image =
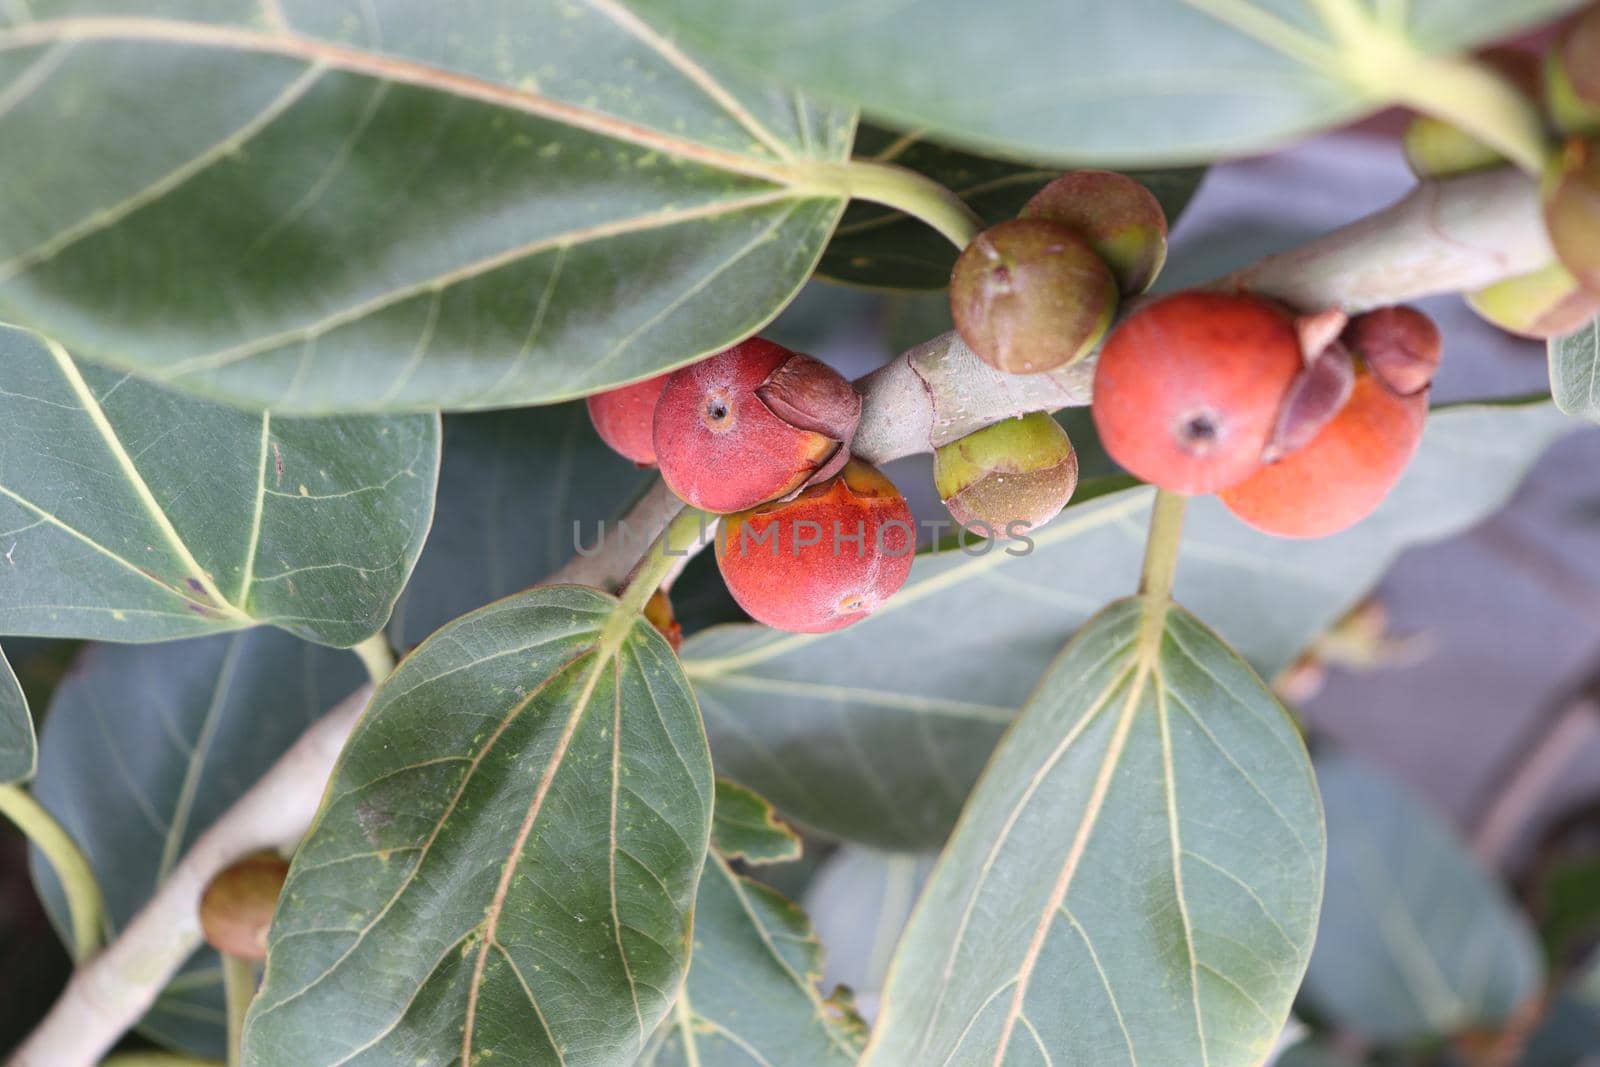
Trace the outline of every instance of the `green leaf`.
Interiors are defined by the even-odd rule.
[[[1600,423],[1600,319],[1574,333],[1549,340],[1548,347],[1551,387],[1556,404],[1567,414]]]
[[[1281,706],[1244,662],[1181,607],[1142,597],[1116,602],[1084,626],[1060,657],[991,759],[921,898],[898,948],[865,1067],[942,1063],[1256,1066],[1264,1060],[1284,1025],[1315,937],[1324,861],[1323,825],[1311,766],[1299,734]]]
[[[197,401],[74,359],[61,346],[0,325],[0,522],[1,632],[151,642],[270,623],[319,643],[352,646],[381,628],[416,559],[432,518],[439,436],[437,416],[286,419]]]
[[[28,780],[34,773],[37,755],[33,723],[24,693],[3,653],[0,651],[0,785]]]
[[[836,281],[884,288],[945,290],[960,250],[926,224],[880,205],[858,201],[850,205],[828,245],[818,271]],[[909,134],[900,134],[879,126],[863,125],[857,132],[855,156],[893,163],[926,175],[955,192],[989,226],[1015,217],[1033,194],[1062,172],[1060,167],[1010,162],[969,153]],[[1180,170],[1133,172],[1129,175],[1147,186],[1157,196],[1171,224],[1176,222],[1200,183],[1204,168],[1189,168]]]
[[[778,819],[769,802],[750,790],[724,779],[715,782],[715,801],[711,843],[724,858],[759,865],[791,861],[799,858],[802,852],[801,841],[795,833]]]
[[[643,1067],[854,1067],[866,1029],[848,1006],[822,999],[816,987],[822,973],[822,950],[803,911],[773,889],[737,874],[722,856],[710,854],[695,906],[694,953],[686,987],[648,1054],[640,1061]]]
[[[680,48],[614,0],[480,0],[468,10],[432,2],[91,0],[35,4],[31,14],[0,15],[0,84],[7,84],[0,183],[12,208],[0,221],[0,314],[40,330],[86,358],[226,400],[287,413],[512,406],[569,398],[655,373],[734,343],[769,321],[807,278],[843,206],[843,182],[830,168],[849,153],[854,113],[728,70]]]
[[[101,646],[88,649],[58,689],[44,721],[36,795],[80,844],[104,891],[111,935],[124,928],[194,841],[275,762],[313,721],[362,683],[365,676],[355,656],[302,642],[280,631],[261,629],[155,646]],[[221,1057],[226,1044],[219,958],[210,949],[201,949],[161,995],[139,1029],[159,1042],[204,1056]],[[50,865],[35,855],[33,876],[55,927],[65,940],[70,934],[66,900]]]
[[[602,520],[612,527],[612,521],[654,476],[605,447],[594,430],[582,402],[539,409],[454,415],[445,418],[436,513],[426,546],[390,620],[388,632],[396,648],[410,648],[449,621],[488,602],[535,585],[572,557],[577,548],[596,545]]]
[[[1114,3],[1013,0],[1002,11],[963,0],[907,0],[889,5],[846,0],[631,0],[632,6],[674,23],[689,41],[800,85],[854,102],[903,129],[925,130],[998,154],[1122,165],[1201,161],[1253,152],[1375,109],[1405,93],[1408,70],[1425,54],[1449,53],[1491,42],[1577,6],[1580,0],[1416,0],[1410,3],[1373,3],[1368,0],[1118,0]]]
[[[1399,1045],[1505,1021],[1540,987],[1543,965],[1531,927],[1504,890],[1479,868],[1454,829],[1395,782],[1345,757],[1318,757],[1317,773],[1325,803],[1328,833],[1328,881],[1319,941],[1306,979],[1305,996],[1321,1016],[1376,1043]]]
[[[1287,1049],[1272,1063],[1272,1067],[1355,1067],[1354,1062],[1315,1039],[1308,1039]]]
[[[933,848],[941,844],[994,743],[1062,643],[1093,611],[1136,587],[1151,493],[1142,487],[1095,496],[1081,486],[1078,501],[1038,534],[1031,554],[996,546],[980,557],[952,551],[918,557],[908,584],[870,618],[834,635],[785,635],[753,625],[719,627],[690,638],[682,659],[701,703],[721,773],[762,793],[789,819],[829,834],[889,849]],[[1435,412],[1411,469],[1377,514],[1342,535],[1315,541],[1285,541],[1249,531],[1213,499],[1196,500],[1189,509],[1176,595],[1268,677],[1287,666],[1314,637],[1364,597],[1403,549],[1457,534],[1499,509],[1548,442],[1575,426],[1547,403],[1462,407]]]
[[[412,653],[382,685],[340,759],[315,826],[297,854],[271,934],[265,980],[245,1028],[245,1061],[257,1067],[413,1062],[628,1063],[669,1008],[688,961],[692,903],[705,859],[713,801],[710,760],[692,695],[664,638],[608,595],[578,586],[554,586],[509,597],[448,625]]]

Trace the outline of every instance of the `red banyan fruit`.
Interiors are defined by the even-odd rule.
[[[765,339],[753,338],[672,374],[662,391],[654,413],[653,443],[662,478],[677,496],[697,508],[719,513],[740,511],[791,494],[806,485],[829,478],[844,466],[860,415],[861,399],[849,382],[825,364]]]
[[[1262,532],[1293,538],[1320,538],[1344,530],[1372,513],[1395,486],[1419,446],[1427,412],[1427,389],[1403,396],[1392,391],[1368,366],[1360,365],[1349,401],[1307,445],[1260,469],[1244,481],[1219,493],[1220,500],[1240,519]]]
[[[792,500],[770,503],[724,518],[716,543],[716,558],[727,588],[741,607],[756,620],[783,631],[815,633],[841,629],[867,616],[903,585],[911,569],[915,545],[915,531],[909,506],[891,481],[867,463],[852,459],[835,478],[805,489]]]
[[[616,452],[640,465],[652,465],[657,461],[653,441],[654,414],[657,402],[671,374],[665,374],[587,397],[586,404],[592,424],[603,441]]]
[[[1192,291],[1161,298],[1137,310],[1112,332],[1101,352],[1094,378],[1092,416],[1104,447],[1118,464],[1139,478],[1165,489],[1182,494],[1208,494],[1241,482],[1257,471],[1286,396],[1305,364],[1293,317],[1278,304],[1250,294]]]

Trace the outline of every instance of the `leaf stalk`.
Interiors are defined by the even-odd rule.
[[[72,943],[74,961],[82,964],[99,946],[105,908],[101,891],[93,871],[84,855],[68,833],[29,791],[18,784],[0,785],[0,811],[44,854],[61,883],[67,900],[73,936]]]

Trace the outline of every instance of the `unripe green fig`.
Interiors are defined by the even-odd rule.
[[[1542,340],[1566,335],[1586,325],[1600,313],[1600,300],[1586,291],[1560,262],[1553,262],[1539,270],[1504,281],[1467,295],[1467,303],[1481,317],[1496,326],[1515,335]]]
[[[1020,213],[1022,218],[1039,217],[1063,224],[1084,238],[1111,270],[1124,296],[1146,292],[1159,274],[1166,260],[1168,227],[1164,211],[1155,196],[1140,183],[1120,173],[1097,170],[1081,170],[1068,173],[1053,180],[1031,198]]]
[[[1411,119],[1403,139],[1404,154],[1412,171],[1420,179],[1443,177],[1501,165],[1507,161],[1501,154],[1452,124],[1432,116],[1420,115]],[[1521,49],[1500,47],[1486,49],[1477,58],[1517,87],[1531,100],[1539,100],[1541,75],[1539,56]]]
[[[964,342],[987,364],[1005,373],[1023,374],[1050,371],[1085,356],[1095,348],[1109,327],[1118,303],[1118,287],[1109,269],[1084,239],[1065,226],[1039,217],[1005,221],[979,234],[961,254],[953,271],[949,295],[953,321]]]
[[[1011,539],[1054,518],[1070,500],[1078,480],[1078,459],[1066,431],[1046,412],[1037,412],[991,425],[936,450],[934,464],[935,487],[958,524],[995,540]]]
[[[289,871],[289,863],[275,853],[259,853],[240,860],[217,875],[205,889],[200,905],[200,920],[203,933],[208,943],[220,952],[241,959],[256,961],[265,960],[267,936],[276,905]]]
[[[1564,133],[1581,134],[1600,133],[1600,8],[1592,6],[1563,31],[1547,53],[1544,65],[1544,93],[1548,112],[1558,128]]]
[[[1544,211],[1546,226],[1558,258],[1582,287],[1594,294],[1600,294],[1600,153],[1593,142],[1573,137],[1550,168],[1544,185]]]

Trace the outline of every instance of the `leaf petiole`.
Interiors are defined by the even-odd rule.
[[[893,208],[922,221],[946,237],[958,249],[964,249],[984,227],[983,222],[970,207],[953,192],[934,180],[907,168],[893,164],[859,159],[832,166],[829,175],[836,177],[846,195]]]
[[[66,831],[32,794],[20,785],[0,785],[0,810],[46,857],[61,883],[67,900],[73,934],[73,958],[80,963],[89,957],[99,945],[104,911],[103,896],[92,869],[78,846]]]
[[[647,550],[624,584],[620,595],[621,609],[618,614],[624,625],[631,626],[634,616],[641,614],[647,602],[680,562],[703,541],[709,528],[711,517],[704,511],[684,506]]]
[[[1140,579],[1139,594],[1163,602],[1170,600],[1179,552],[1187,497],[1158,488],[1152,508],[1149,531]]]

